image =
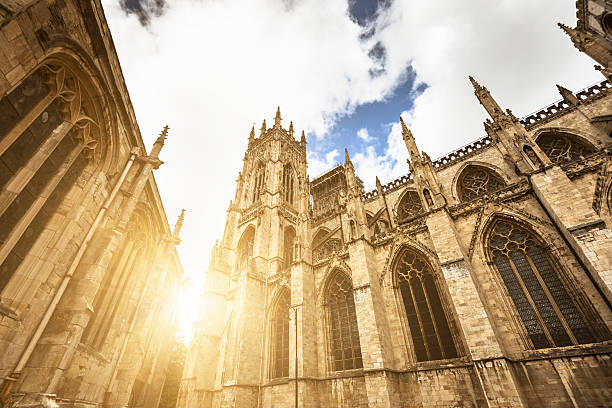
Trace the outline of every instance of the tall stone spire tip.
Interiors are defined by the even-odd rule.
[[[278,106],[277,109],[275,117],[275,127],[280,127],[282,118],[281,117],[280,106]]]

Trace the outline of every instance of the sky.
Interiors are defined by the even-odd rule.
[[[489,89],[503,108],[510,108],[519,118],[560,99],[555,83],[576,91],[603,79],[590,59],[577,51],[556,23],[576,24],[574,0],[427,0],[102,0],[106,15],[143,138],[149,150],[164,125],[170,125],[169,136],[160,157],[165,163],[155,174],[171,226],[183,207],[187,210],[179,253],[187,276],[193,284],[182,298],[181,328],[188,335],[214,242],[222,236],[227,208],[234,193],[251,126],[259,129],[264,118],[270,126],[278,105],[286,128],[292,119],[298,136],[303,128],[307,134],[309,175],[314,178],[341,161],[346,147],[367,190],[374,187],[376,175],[385,183],[407,172],[407,153],[401,137],[399,122],[400,114],[410,127],[420,148],[435,158],[483,136],[486,113],[478,103],[468,78],[470,74]]]

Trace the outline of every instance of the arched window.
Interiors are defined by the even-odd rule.
[[[353,291],[353,286],[350,278],[343,273],[336,271],[329,281],[326,292],[326,306],[328,322],[332,368],[335,371],[340,371],[359,368],[363,367],[359,335],[357,324]]]
[[[570,161],[581,159],[595,152],[594,148],[573,135],[566,133],[560,132],[558,133],[545,133],[539,136],[536,141],[537,144],[553,163],[559,164]]]
[[[0,99],[0,290],[4,289],[41,237],[49,221],[73,188],[85,169],[93,170],[92,166],[88,167],[101,134],[99,106],[94,101],[94,89],[80,80],[77,74],[59,61],[51,60],[36,70],[15,89]]]
[[[292,227],[287,227],[284,231],[283,253],[283,257],[284,269],[289,268],[292,264],[294,260],[295,231]]]
[[[415,191],[409,189],[402,197],[398,206],[398,222],[401,223],[423,212],[423,208],[421,200],[419,194]]]
[[[253,255],[254,237],[255,232],[253,227],[249,226],[242,236],[238,244],[237,249],[237,268],[242,269],[247,267],[249,262]]]
[[[457,351],[448,322],[447,316],[440,298],[440,293],[437,287],[432,267],[422,255],[412,250],[404,249],[400,255],[395,265],[396,278],[406,314],[408,324],[417,361],[426,361],[453,358],[457,357]]]
[[[265,180],[265,165],[260,162],[257,166],[253,177],[253,190],[252,203],[259,201],[260,197],[264,190]]]
[[[487,249],[495,267],[499,273],[525,327],[528,335],[536,349],[577,344],[591,343],[596,341],[590,328],[575,302],[569,294],[559,276],[559,271],[552,261],[548,249],[528,230],[508,220],[500,219],[493,224],[487,243]]]
[[[287,203],[292,204],[294,203],[294,172],[290,164],[286,164],[283,168],[283,183],[282,181],[284,199]]]
[[[327,258],[335,252],[342,250],[342,241],[338,238],[328,237],[330,232],[325,229],[320,229],[316,234],[312,242],[312,256],[313,262],[317,262],[326,258]]]
[[[271,349],[271,378],[279,378],[288,377],[289,373],[289,320],[290,294],[288,290],[283,290],[275,304],[272,315],[271,334],[272,338],[270,343]]]
[[[505,186],[503,179],[491,170],[483,166],[470,165],[463,170],[458,179],[458,193],[460,201],[467,202],[479,197],[499,190]]]

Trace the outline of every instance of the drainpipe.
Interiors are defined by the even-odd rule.
[[[102,206],[79,248],[69,268],[51,302],[37,328],[27,345],[11,375],[7,377],[2,392],[0,396],[2,400],[8,397],[13,386],[19,378],[24,368],[32,354],[63,295],[76,270],[98,227],[105,215],[114,198],[122,185],[139,152],[137,147],[132,150],[121,175],[107,199]]]

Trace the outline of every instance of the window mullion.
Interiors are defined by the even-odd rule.
[[[529,263],[530,267],[531,267],[534,274],[538,280],[555,312],[559,318],[563,326],[571,340],[573,344],[579,344],[560,310],[559,309],[547,286],[541,277],[531,258],[525,252],[525,257]]]
[[[6,258],[17,243],[27,228],[34,219],[47,200],[51,195],[57,186],[76,160],[83,149],[83,146],[79,144],[73,148],[59,168],[53,178],[49,181],[40,194],[34,201],[30,207],[20,219],[9,234],[5,242],[0,248],[0,263],[4,262]]]
[[[536,306],[516,267],[511,257],[507,256],[510,266],[517,279],[517,280],[523,291],[534,312],[534,314],[538,320],[542,329],[542,330],[552,346],[556,345],[549,331],[540,314],[540,312]]]
[[[0,193],[0,216],[3,214],[13,201],[28,183],[59,144],[72,128],[72,124],[67,121],[64,121],[52,131],[50,136],[42,143],[30,159],[14,174]]]
[[[413,305],[421,333],[421,337],[427,354],[427,359],[430,360],[431,358],[431,354],[429,350],[429,346],[427,343],[423,325],[420,313],[412,287],[410,280],[412,279],[408,279],[407,282],[408,287],[409,287]]]
[[[430,316],[438,342],[442,355],[445,360],[446,354],[438,329],[437,324],[430,302],[428,293],[426,288],[422,279],[419,278],[426,301],[427,306]]]

